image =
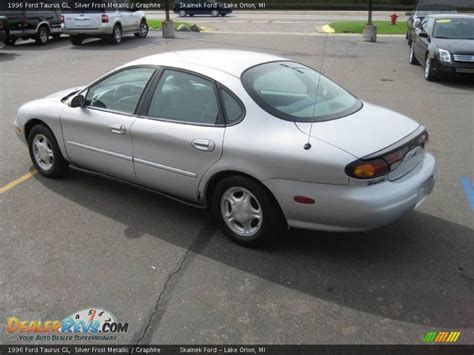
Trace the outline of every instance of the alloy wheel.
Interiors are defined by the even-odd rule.
[[[145,37],[147,35],[148,31],[148,26],[146,22],[144,21],[142,21],[140,25],[139,34],[140,32],[140,37]]]
[[[51,143],[49,141],[43,134],[38,134],[34,137],[33,144],[33,149],[34,157],[36,162],[43,170],[47,170],[51,169],[54,163],[54,155]]]
[[[430,78],[431,72],[431,60],[428,56],[425,63],[425,78]]]
[[[256,197],[248,190],[242,187],[231,187],[224,192],[221,199],[221,213],[224,220],[227,225],[232,231],[241,236],[247,237],[255,235],[260,229],[262,225],[263,219],[262,209]]]

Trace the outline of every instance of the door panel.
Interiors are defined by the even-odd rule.
[[[198,184],[204,173],[215,163],[220,159],[222,152],[222,147],[225,128],[216,126],[203,126],[182,124],[178,123],[138,118],[132,128],[132,133],[134,145],[134,166],[139,183],[190,201],[197,201]]]
[[[132,181],[136,181],[132,159],[132,150],[131,128],[136,118],[132,116],[125,115],[88,108],[75,108],[67,107],[63,112],[61,116],[61,121],[66,149],[69,156],[72,162],[84,167],[109,174],[113,176]]]

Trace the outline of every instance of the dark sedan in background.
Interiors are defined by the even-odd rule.
[[[411,45],[413,34],[415,29],[423,20],[427,16],[437,14],[456,14],[457,12],[456,8],[452,6],[447,5],[425,4],[419,4],[413,12],[407,12],[406,15],[408,16],[407,23],[406,39],[408,40],[408,44]]]
[[[420,25],[415,29],[410,51],[409,59],[411,64],[415,65],[419,63],[425,68],[425,78],[430,81],[438,79],[442,73],[461,73],[474,74],[474,15],[431,15],[426,17]]]

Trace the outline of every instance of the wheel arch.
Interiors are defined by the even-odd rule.
[[[47,27],[49,32],[51,32],[51,28],[49,22],[47,21],[42,21],[39,23],[38,24],[36,28],[36,31],[34,32],[38,33],[39,29],[43,26],[46,26]]]
[[[223,170],[213,174],[207,181],[204,186],[202,196],[200,196],[201,200],[205,205],[209,206],[211,203],[213,194],[218,183],[224,179],[228,177],[234,176],[238,176],[245,177],[252,180],[261,186],[264,190],[268,192],[271,197],[278,207],[282,217],[284,218],[286,225],[287,223],[286,217],[278,201],[273,193],[261,180],[250,174],[245,172],[234,170]]]
[[[49,127],[47,123],[40,119],[36,118],[32,118],[27,121],[24,126],[24,133],[26,141],[28,141],[28,137],[31,130],[34,126],[40,124],[46,127],[52,132],[54,131]],[[57,141],[57,137],[55,137],[56,139]]]
[[[48,124],[45,120],[41,119],[35,117],[27,120],[23,127],[25,139],[26,144],[28,144],[28,137],[31,130],[34,126],[38,125],[42,125],[50,130],[56,141],[63,156],[66,160],[70,160],[69,159],[64,142],[62,134],[62,131],[60,127],[54,127]]]

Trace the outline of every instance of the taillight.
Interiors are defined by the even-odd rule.
[[[60,21],[63,25],[64,23],[64,15],[61,15],[60,17]]]
[[[382,176],[398,168],[402,163],[407,153],[420,145],[423,149],[429,141],[429,136],[426,130],[407,143],[389,152],[375,157],[373,156],[364,159],[358,160],[348,165],[345,170],[346,174],[353,178],[362,179],[370,179]]]
[[[102,23],[109,23],[109,19],[108,15],[104,14],[102,14]]]
[[[355,178],[362,179],[368,179],[375,178],[387,174],[390,170],[389,165],[382,159],[375,159],[366,161],[362,160],[358,160],[348,165],[345,170],[347,175]]]

